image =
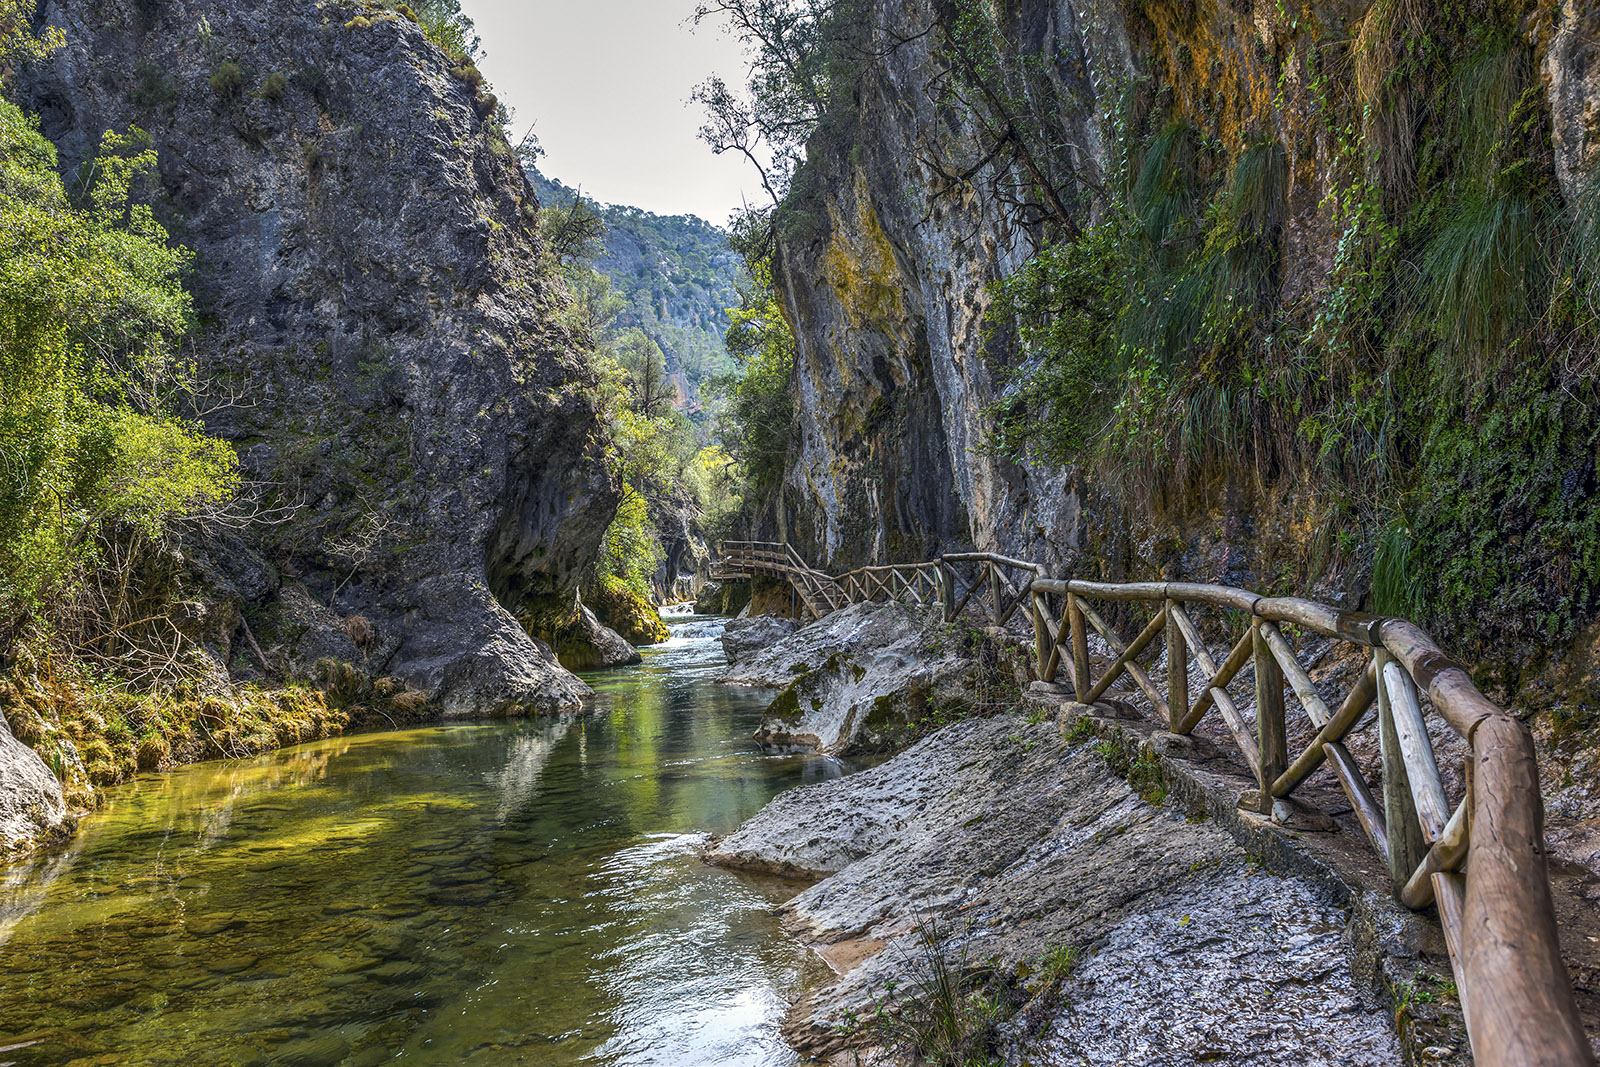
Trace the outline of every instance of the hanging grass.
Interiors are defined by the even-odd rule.
[[[1441,340],[1445,381],[1481,382],[1498,364],[1508,345],[1531,325],[1535,317],[1535,296],[1548,290],[1551,265],[1545,251],[1545,210],[1541,203],[1529,195],[1511,194],[1491,198],[1481,197],[1463,201],[1426,248],[1420,264],[1419,312]]]

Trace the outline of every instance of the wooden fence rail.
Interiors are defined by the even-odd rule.
[[[1492,1067],[1595,1065],[1560,951],[1544,853],[1543,806],[1532,739],[1521,723],[1480,694],[1467,671],[1444,654],[1424,631],[1408,621],[1339,610],[1307,599],[1265,597],[1232,587],[1174,582],[1106,583],[1043,577],[1035,564],[990,553],[951,554],[919,564],[864,567],[834,578],[810,567],[785,543],[723,542],[720,569],[728,576],[768,575],[789,580],[813,617],[820,617],[851,603],[892,601],[941,609],[947,622],[971,610],[1002,627],[1025,607],[1033,628],[1034,673],[1046,683],[1066,676],[1080,703],[1094,703],[1125,677],[1132,681],[1170,732],[1187,736],[1214,711],[1256,780],[1255,806],[1265,816],[1325,765],[1342,788],[1366,837],[1388,867],[1397,898],[1410,909],[1437,906],[1477,1062]],[[1369,665],[1335,707],[1322,698],[1283,629],[1320,635],[1362,649]],[[1464,795],[1451,807],[1428,728],[1430,715],[1467,742]],[[1367,782],[1344,741],[1367,720],[1375,704],[1382,780]],[[1094,606],[1108,602],[1125,605],[1124,614],[1151,616],[1130,642]],[[1219,617],[1211,631],[1233,634],[1220,661],[1214,657],[1193,613],[1203,608]],[[1289,751],[1290,699],[1315,736],[1301,751]],[[1249,667],[1254,682],[1245,711],[1229,691]],[[1104,642],[1113,657],[1099,674],[1090,655],[1091,632]],[[1140,663],[1164,664],[1165,687]]]

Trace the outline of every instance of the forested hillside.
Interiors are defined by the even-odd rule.
[[[593,267],[608,279],[621,302],[616,316],[619,329],[639,328],[662,348],[669,374],[681,393],[676,403],[698,423],[704,423],[707,414],[700,384],[733,369],[723,339],[729,324],[728,310],[740,302],[735,288],[742,269],[724,231],[695,216],[661,216],[633,207],[604,205],[584,197],[586,205],[604,222],[603,246],[592,258]],[[557,208],[573,203],[582,193],[529,167],[529,175],[543,206]]]

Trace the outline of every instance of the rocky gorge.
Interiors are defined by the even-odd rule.
[[[175,417],[239,460],[228,504],[165,524],[104,520],[73,577],[129,612],[88,633],[64,594],[56,621],[0,617],[0,860],[33,855],[0,882],[0,1046],[25,1063],[185,1062],[219,1041],[230,1063],[658,1062],[993,1064],[1469,1064],[1465,1019],[1440,923],[1398,905],[1375,801],[1322,763],[1304,790],[1273,803],[1264,676],[1300,700],[1279,747],[1318,755],[1332,706],[1387,660],[1373,635],[1406,616],[1429,628],[1539,740],[1526,850],[1555,885],[1549,988],[1570,980],[1591,1039],[1600,1033],[1600,687],[1600,392],[1600,225],[1594,226],[1594,12],[1552,3],[1289,5],[874,0],[713,6],[799,33],[802,62],[753,73],[754,111],[804,128],[771,198],[724,233],[745,260],[738,285],[700,269],[717,230],[695,220],[693,256],[633,234],[613,279],[583,261],[601,230],[576,192],[552,214],[469,47],[440,34],[436,4],[374,0],[26,0],[48,48],[0,57],[11,156],[47,159],[74,203],[93,200],[97,169],[137,174],[127,216],[149,211],[182,260],[192,306]],[[815,572],[972,549],[1009,553],[1043,578],[1212,582],[1329,603],[1341,629],[1265,625],[1251,593],[1199,621],[1207,641],[1226,635],[1239,703],[1189,732],[1154,709],[1215,691],[1179,661],[1177,594],[1161,588],[1140,645],[1155,682],[1068,691],[1042,659],[1070,660],[1068,582],[1041,603],[992,563],[959,599],[952,564],[856,585]],[[1390,690],[1331,743],[1397,819],[1433,802],[1420,852],[1460,866],[1474,819],[1473,732],[1417,710],[1400,761],[1438,758],[1436,799],[1397,779]],[[1080,653],[1103,672],[1144,619],[1113,596]],[[678,328],[681,350],[595,326],[617,278],[634,294],[627,321]],[[759,574],[712,557],[719,535],[784,540]],[[1434,650],[1394,684],[1413,701],[1459,664]],[[663,622],[657,607],[692,600],[721,619]],[[727,324],[727,354],[698,347]]]
[[[1437,11],[1391,3],[1279,5],[1021,2],[984,14],[977,5],[875,0],[851,9],[837,30],[875,58],[851,67],[850,92],[826,110],[774,226],[774,285],[795,332],[796,437],[763,530],[830,571],[975,548],[1031,559],[1052,572],[1109,580],[1180,579],[1307,593],[1350,606],[1394,605],[1426,615],[1440,638],[1482,659],[1488,682],[1542,710],[1595,704],[1590,566],[1571,554],[1592,516],[1593,453],[1586,430],[1590,398],[1552,420],[1543,455],[1512,430],[1475,446],[1393,439],[1386,466],[1404,518],[1364,512],[1371,455],[1345,463],[1339,416],[1310,415],[1324,399],[1305,392],[1284,411],[1259,383],[1275,374],[1277,347],[1253,348],[1256,327],[1343,383],[1342,350],[1324,351],[1328,301],[1358,300],[1401,322],[1412,313],[1375,260],[1352,261],[1370,241],[1420,241],[1427,226],[1404,221],[1463,191],[1449,184],[1488,151],[1462,144],[1451,108],[1473,109],[1465,71],[1480,59],[1515,79],[1528,123],[1514,150],[1548,217],[1580,218],[1588,209],[1595,151],[1595,13],[1584,5],[1518,4]],[[1175,219],[1168,248],[1224,248],[1230,179],[1264,152],[1273,158],[1257,282],[1240,334],[1214,341],[1201,309],[1182,320],[1184,302],[1211,285],[1199,250],[1193,276],[1084,239],[1096,226],[1107,243],[1123,210],[1142,220]],[[1006,289],[1069,246],[1096,257],[1037,297],[1042,307],[1088,307],[1113,292],[1087,333],[1128,338],[1123,353],[1150,348],[1156,376],[1115,410],[1153,409],[1123,433],[1112,411],[1123,384],[1095,355],[1061,375],[1087,389],[1059,411],[1029,383],[1051,388],[1052,326],[1023,322]],[[1564,387],[1505,367],[1531,412]],[[1495,389],[1442,417],[1489,430]],[[1005,436],[1044,427],[1069,451],[1006,447]],[[1526,276],[1559,287],[1562,234],[1540,231],[1553,265]],[[1539,523],[1550,522],[1551,560],[1521,555]],[[1352,332],[1334,340],[1359,352],[1381,351],[1383,339]],[[1394,602],[1386,583],[1394,566],[1407,570],[1408,603]],[[1133,323],[1128,307],[1168,308],[1177,319]],[[1122,292],[1122,270],[1156,287],[1148,294]],[[1414,402],[1420,419],[1446,390],[1424,389]],[[1393,236],[1354,205],[1369,194]],[[1495,474],[1472,463],[1497,447]],[[1399,253],[1424,278],[1431,268],[1405,250]],[[1300,370],[1273,379],[1293,394]],[[1194,367],[1199,385],[1178,390]]]

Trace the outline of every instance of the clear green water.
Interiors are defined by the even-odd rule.
[[[695,855],[703,834],[729,831],[785,787],[842,773],[840,764],[815,757],[762,755],[747,738],[759,720],[765,696],[715,684],[722,657],[715,636],[677,637],[636,668],[591,677],[599,693],[589,714],[562,720],[468,725],[353,737],[299,747],[253,761],[204,765],[138,780],[86,823],[70,852],[6,871],[0,887],[0,1064],[506,1064],[793,1064],[775,1029],[805,961],[779,934],[771,909],[795,889],[707,867]],[[694,622],[680,632],[717,630]]]

